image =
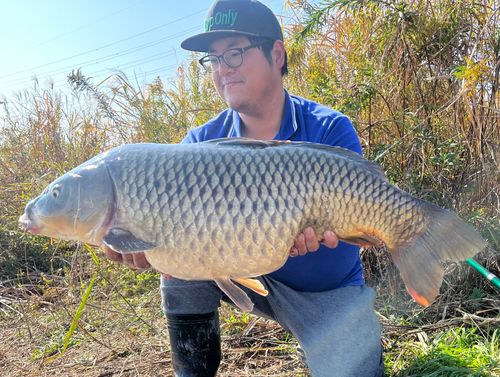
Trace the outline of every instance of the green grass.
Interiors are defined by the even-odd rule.
[[[50,357],[61,355],[71,326],[93,274],[97,271],[96,279],[77,326],[68,343],[66,354],[46,363],[48,368],[52,365],[70,365],[70,360],[79,359],[85,368],[103,367],[114,358],[134,360],[144,358],[148,352],[160,362],[165,359],[169,348],[166,323],[161,308],[159,289],[159,275],[153,271],[135,272],[101,258],[98,266],[89,262],[93,259],[82,254],[75,260],[76,264],[65,280],[50,279],[50,275],[39,281],[41,286],[47,284],[45,280],[54,282],[47,288],[36,290],[31,294],[25,291],[28,302],[12,305],[12,311],[4,310],[0,312],[0,320],[9,328],[16,328],[16,336],[7,340],[16,342],[18,349],[27,351],[34,371]],[[392,301],[390,305],[383,307],[380,313],[387,316],[390,326],[406,326],[395,334],[390,332],[390,327],[383,327],[383,338],[388,343],[385,352],[385,367],[387,376],[401,377],[406,376],[500,376],[500,326],[497,310],[490,310],[490,325],[465,321],[460,322],[456,315],[450,325],[438,319],[442,314],[432,314],[433,310],[440,311],[437,306],[424,309],[408,309],[407,303]],[[251,365],[259,375],[265,375],[269,367],[269,374],[279,362],[292,362],[297,374],[284,373],[291,376],[304,375],[295,356],[297,341],[273,322],[261,319],[253,324],[255,317],[224,304],[220,310],[224,355],[223,370],[243,370]],[[462,308],[484,309],[489,302],[494,309],[500,302],[494,298],[482,297],[463,301]],[[109,356],[96,358],[95,352]],[[250,325],[255,325],[248,331]]]
[[[498,276],[500,235],[498,187],[500,172],[498,165],[500,130],[498,10],[494,3],[440,0],[422,2],[341,0],[326,6],[298,0],[286,4],[294,9],[289,30],[311,32],[301,43],[294,43],[294,36],[288,32],[286,39],[290,74],[285,78],[285,87],[293,94],[309,98],[346,114],[354,124],[364,148],[364,155],[382,164],[390,180],[409,193],[455,211],[481,232],[492,247],[476,257],[478,261]],[[160,363],[169,347],[158,288],[159,275],[151,271],[136,273],[103,259],[97,264],[80,246],[17,232],[17,221],[28,201],[38,195],[53,179],[86,160],[118,144],[137,142],[179,143],[189,129],[204,123],[227,107],[194,57],[191,62],[181,65],[168,84],[158,79],[147,85],[138,85],[120,74],[98,84],[78,70],[68,76],[74,92],[69,96],[39,85],[1,100],[6,115],[0,119],[0,290],[0,318],[4,335],[14,328],[16,333],[0,341],[0,353],[9,352],[14,367],[29,359],[37,362],[60,352],[92,276],[98,272],[78,325],[68,344],[68,360],[84,360],[87,368],[108,362],[100,353],[123,359],[149,351]],[[498,292],[468,266],[449,265],[439,300],[423,311],[411,302],[399,275],[385,253],[370,251],[362,253],[365,278],[377,291],[379,311],[392,326],[401,326],[389,338],[386,362],[387,376],[500,376],[499,363]],[[224,305],[221,311],[221,325],[226,347],[225,367],[235,364],[256,371],[284,362],[297,342],[277,326],[260,320],[243,342],[239,339],[254,318]],[[477,324],[462,319],[463,312],[484,315],[487,320]],[[285,357],[261,364],[271,357]]]
[[[154,349],[158,358],[168,351],[167,329],[161,306],[159,290],[159,274],[152,270],[137,272],[111,262],[101,255],[96,262],[85,247],[50,242],[46,237],[35,237],[5,230],[1,243],[24,251],[18,254],[24,258],[25,252],[37,257],[39,270],[36,274],[25,269],[30,265],[23,259],[17,272],[17,291],[21,292],[28,302],[11,305],[12,311],[4,308],[0,313],[1,320],[18,329],[16,337],[29,352],[29,360],[36,364],[61,354],[67,341],[66,354],[48,363],[67,363],[68,358],[77,357],[86,366],[93,358],[91,350],[98,348],[121,358],[140,358],[145,349]],[[396,271],[379,253],[377,265],[386,269],[366,269],[368,283],[379,287],[377,308],[391,326],[403,326],[401,330],[389,337],[385,363],[387,376],[500,376],[500,328],[498,294],[482,281],[474,281],[464,268],[457,266],[451,276],[446,278],[452,287],[462,287],[442,296],[449,307],[446,318],[455,322],[444,322],[443,304],[436,303],[425,309],[407,301],[408,297]],[[225,368],[236,368],[246,357],[263,371],[278,363],[272,358],[285,358],[279,360],[296,360],[294,354],[298,342],[275,324],[262,319],[247,333],[255,317],[224,304],[221,309],[221,327],[227,356]],[[70,338],[68,334],[94,273],[96,278],[78,324]],[[486,311],[480,315],[490,320],[490,326],[484,321],[475,325],[469,321],[460,321],[461,312],[476,313]],[[67,262],[57,270],[53,268],[55,255],[72,263],[71,268]],[[364,266],[374,256],[366,252]],[[434,324],[441,329],[435,331]],[[385,329],[384,340],[388,336]]]
[[[441,377],[450,376],[463,377],[468,376],[483,377],[500,375],[500,329],[489,329],[483,330],[477,327],[468,328],[460,327],[448,329],[444,332],[439,332],[429,337],[425,332],[420,333],[416,340],[397,342],[388,350],[386,360],[386,372],[391,375],[400,377],[407,376],[426,376]]]

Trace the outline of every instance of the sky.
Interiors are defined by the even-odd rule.
[[[189,53],[180,48],[180,44],[185,38],[203,32],[205,16],[213,0],[88,0],[82,1],[64,0],[0,0],[0,97],[11,98],[13,94],[21,90],[33,88],[35,76],[41,88],[53,83],[54,89],[67,94],[70,90],[66,77],[71,71],[81,68],[84,75],[92,78],[96,85],[118,69],[125,73],[131,82],[148,83],[158,76],[163,80],[171,77],[180,62],[189,60]],[[284,0],[261,0],[278,15],[284,14]]]

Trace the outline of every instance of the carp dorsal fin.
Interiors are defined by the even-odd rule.
[[[122,254],[137,253],[152,250],[156,248],[156,246],[144,241],[137,238],[130,232],[126,230],[119,228],[112,228],[103,238],[104,244],[108,246],[113,250]]]
[[[266,148],[271,146],[268,141],[263,141],[245,137],[232,137],[230,138],[225,138],[208,140],[200,143],[201,144],[211,144],[223,146],[236,146],[253,149],[260,148]]]
[[[244,291],[233,283],[229,278],[216,278],[214,280],[222,291],[224,291],[231,300],[240,308],[245,311],[251,312],[253,309],[253,303]]]
[[[287,140],[283,141],[277,140],[264,141],[243,137],[234,137],[230,138],[226,138],[209,140],[201,143],[207,143],[222,146],[238,146],[243,148],[256,149],[260,148],[279,147],[302,148],[307,148],[324,151],[338,155],[355,163],[360,164],[367,170],[385,180],[387,180],[387,177],[382,167],[377,163],[366,160],[365,158],[357,153],[342,147],[302,141],[293,141]]]
[[[230,137],[228,138],[224,138],[208,140],[200,143],[201,144],[205,143],[223,146],[233,146],[253,149],[260,148],[279,147],[285,145],[294,145],[298,147],[302,146],[305,144],[315,145],[314,143],[302,142],[295,142],[288,140],[281,141],[279,140],[270,140],[266,141],[245,137]]]

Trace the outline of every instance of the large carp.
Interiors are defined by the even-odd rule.
[[[454,214],[410,195],[390,184],[380,166],[342,148],[302,142],[258,141],[246,139],[224,139],[196,144],[137,144],[121,146],[101,154],[72,170],[49,185],[40,196],[28,203],[19,224],[32,233],[102,246],[106,245],[120,253],[144,252],[149,263],[158,270],[178,278],[192,280],[215,280],[221,289],[242,309],[251,310],[253,305],[247,295],[230,280],[236,281],[262,294],[267,293],[254,277],[267,274],[280,268],[285,262],[296,237],[305,227],[312,226],[318,235],[330,228],[345,242],[367,246],[385,244],[400,271],[409,293],[421,304],[427,305],[435,299],[442,282],[443,268],[439,260],[456,260],[470,258],[486,246],[482,237]]]

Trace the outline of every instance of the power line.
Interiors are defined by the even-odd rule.
[[[94,72],[90,74],[86,74],[87,76],[96,74],[101,73],[109,72],[110,69],[116,69],[121,67],[121,69],[128,69],[154,61],[176,55],[176,51],[167,51],[136,60],[118,65],[111,68],[105,68]],[[93,64],[81,66],[76,65],[57,72],[47,72],[37,76],[41,77],[46,76],[54,73],[53,77],[54,76],[58,76],[62,74],[67,75],[70,70],[86,68]],[[25,78],[23,81],[12,83],[8,85],[2,85],[2,89],[8,88],[19,85],[31,79],[32,79],[33,75],[31,78]],[[182,56],[184,57],[187,56],[187,53]]]
[[[67,35],[68,35],[74,32],[85,28],[96,23],[113,16],[124,11],[136,6],[137,5],[145,2],[150,0],[143,0],[128,7],[106,16],[97,20],[65,33],[43,42],[37,45],[25,49],[25,51],[31,50],[38,47]],[[23,52],[20,52],[20,53],[12,55],[12,56],[16,56]]]
[[[109,74],[111,70],[120,71],[122,70],[117,68],[119,67],[116,67],[112,69],[103,70],[87,74],[85,75],[91,78],[95,78],[103,76],[105,72],[104,71]],[[170,70],[177,67],[179,63],[177,63],[161,68],[160,70]],[[144,72],[143,76],[145,77],[159,70],[154,70],[155,71],[148,72]],[[125,69],[129,69],[142,64],[138,64],[131,67]],[[95,74],[100,73],[99,76]],[[135,70],[134,73],[135,75]]]
[[[150,42],[113,54],[107,55],[103,57],[94,59],[81,63],[43,73],[39,76],[53,75],[58,76],[64,73],[66,75],[71,69],[88,67],[92,65],[97,64],[123,56],[161,43],[174,38],[177,36],[193,31],[198,28],[193,28],[175,35],[163,38]],[[2,76],[0,78],[9,77],[21,73],[23,73],[54,64],[100,50],[145,34],[151,32],[206,11],[205,9],[167,23],[149,30],[109,44],[104,46],[62,59],[33,68]],[[114,69],[122,67],[121,70],[128,70],[134,67],[152,62],[172,55],[166,55],[166,53],[161,53],[113,67]],[[19,85],[30,78],[12,79],[1,84],[2,88],[7,88]],[[147,72],[144,77],[157,72],[161,72],[170,68],[162,67]],[[97,78],[105,73],[109,73],[110,69],[106,68],[92,73],[90,75],[98,74]],[[275,2],[277,0],[269,0],[268,4]],[[177,62],[172,68],[178,66]],[[6,83],[14,83],[5,86]],[[105,18],[112,16],[112,15],[104,17]],[[140,2],[133,5],[139,4]]]
[[[144,74],[148,76],[154,74],[165,71],[166,70],[172,68],[163,67],[161,68],[156,69],[149,71],[145,71]],[[173,66],[176,67],[179,65],[177,64]]]
[[[190,17],[198,14],[202,12],[206,12],[208,8],[203,10],[193,13],[189,15],[175,20],[144,32],[136,34],[132,36],[100,47],[96,49],[91,50],[78,54],[62,59],[49,63],[45,64],[32,68],[5,75],[1,76],[0,75],[0,79],[3,78],[12,76],[17,74],[29,72],[39,68],[41,68],[64,61],[77,57],[103,49],[114,45],[131,39],[145,34],[159,29]]]
[[[109,68],[89,73],[85,73],[85,76],[91,79],[94,79],[102,76],[106,74],[110,75],[115,71],[121,71],[127,69],[131,69],[135,67],[143,64],[144,63],[139,63],[129,67],[121,69],[117,69],[120,67]],[[146,77],[149,76],[157,71],[162,71],[171,70],[177,67],[179,63],[175,63],[168,66],[162,67],[162,68],[147,72],[144,72],[143,76],[143,80],[146,80]],[[59,88],[60,94],[67,96],[72,93],[63,90]],[[127,77],[129,77],[132,75],[124,72]],[[136,75],[135,70],[132,74]],[[159,60],[157,58],[152,60]]]
[[[126,69],[130,69],[137,66],[143,65],[143,64],[162,59],[162,58],[167,57],[174,55],[174,53],[172,52],[165,56],[156,57],[158,56],[154,55],[147,58],[137,60],[133,62],[126,63],[115,67],[97,71],[92,73],[87,74],[86,76],[98,77],[101,75],[97,76],[94,76],[95,74],[100,73],[109,72],[109,70],[114,69],[118,69],[122,70]],[[179,64],[178,63],[171,65],[175,67]],[[128,67],[123,67],[126,65],[130,65],[131,63],[132,65]],[[163,55],[164,53],[160,54],[157,54],[159,55]]]
[[[197,29],[199,29],[196,27],[178,33],[170,36],[166,37],[131,48],[126,50],[94,59],[81,63],[68,66],[39,74],[41,76],[63,73],[76,67],[81,68],[100,63],[121,57],[144,49],[153,46],[166,42],[175,38],[189,33]],[[25,81],[30,78],[21,78],[13,79],[6,81],[0,83],[0,87],[5,88],[11,87],[17,84]]]

